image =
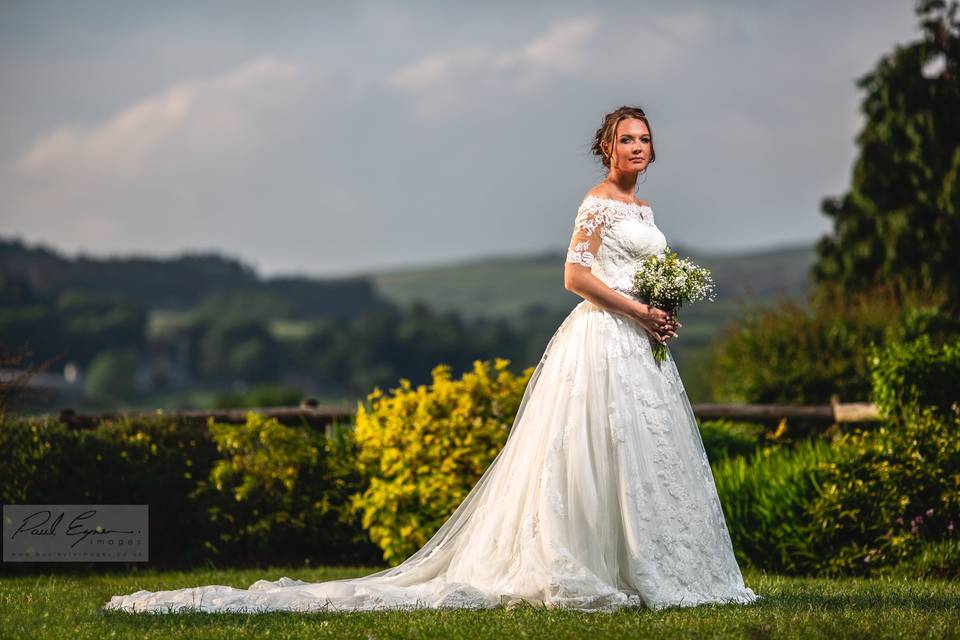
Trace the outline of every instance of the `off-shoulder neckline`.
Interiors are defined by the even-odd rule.
[[[615,199],[593,195],[589,195],[584,198],[584,204],[589,200],[594,200],[618,204],[627,207],[636,207],[642,209],[647,209],[652,211],[652,207],[648,204],[630,203]]]

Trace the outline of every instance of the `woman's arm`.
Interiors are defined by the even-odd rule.
[[[670,321],[670,314],[656,307],[625,297],[609,287],[593,274],[588,267],[576,263],[566,262],[564,272],[564,287],[596,305],[603,308],[630,318],[642,325],[646,331],[662,342],[677,336],[676,329],[683,325]]]

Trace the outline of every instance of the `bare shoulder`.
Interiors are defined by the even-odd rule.
[[[606,184],[598,184],[593,187],[586,193],[585,197],[595,197],[615,200],[620,201],[624,201],[620,196],[611,193]],[[636,204],[644,206],[649,206],[649,201],[643,199],[633,198]]]
[[[609,191],[609,187],[604,182],[599,184],[595,185],[586,192],[585,198],[589,197],[610,198],[611,196]]]

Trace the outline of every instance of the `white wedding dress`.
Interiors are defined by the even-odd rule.
[[[658,608],[716,603],[749,603],[761,598],[743,583],[695,417],[671,355],[660,365],[653,359],[651,339],[637,322],[584,300],[571,311],[549,342],[527,386],[505,445],[453,514],[423,547],[397,566],[362,577],[311,583],[284,577],[275,581],[259,580],[246,589],[215,585],[114,596],[104,608],[137,612],[224,612],[373,610],[419,608],[485,608],[522,603],[587,611],[613,611],[623,607]],[[604,283],[626,296],[637,260],[646,255],[663,255],[666,244],[649,207],[589,195],[580,206],[566,260],[586,266]]]

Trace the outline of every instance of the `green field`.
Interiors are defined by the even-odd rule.
[[[165,638],[485,638],[693,638],[960,638],[960,583],[934,580],[790,578],[746,571],[745,582],[765,599],[749,605],[714,605],[658,611],[626,610],[611,614],[551,610],[525,605],[515,609],[330,613],[203,614],[154,615],[104,611],[100,608],[114,594],[215,584],[246,588],[261,577],[273,580],[283,576],[312,581],[364,575],[375,569],[330,569],[274,568],[267,569],[116,573],[83,576],[55,575],[0,578],[0,636],[7,638]]]
[[[510,256],[468,261],[427,268],[365,274],[374,281],[378,294],[403,307],[418,299],[441,311],[456,311],[469,318],[484,316],[514,317],[532,305],[540,305],[551,311],[567,311],[580,301],[580,297],[563,288],[564,255],[559,251],[537,256]],[[780,295],[801,300],[809,286],[807,274],[815,258],[812,247],[801,246],[725,255],[689,252],[681,247],[673,248],[677,253],[711,269],[717,289],[717,301],[700,303],[688,310],[716,320],[722,320],[736,314],[744,302],[769,303]]]

